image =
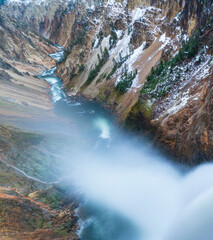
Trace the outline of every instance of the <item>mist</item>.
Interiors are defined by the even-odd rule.
[[[72,152],[72,163],[70,169],[67,165],[64,175],[68,177],[69,181],[77,186],[84,195],[85,199],[93,204],[112,211],[126,219],[138,229],[139,233],[135,239],[131,238],[131,240],[173,240],[175,239],[188,240],[203,239],[197,237],[198,226],[202,226],[202,224],[197,224],[194,215],[201,216],[200,213],[205,205],[205,199],[209,198],[209,202],[208,206],[210,207],[213,196],[213,190],[211,190],[213,181],[213,165],[209,164],[203,165],[186,173],[182,169],[165,158],[145,141],[139,143],[135,140],[130,140],[130,136],[115,130],[106,119],[99,117],[94,119],[92,126],[95,126],[99,133],[97,140],[89,151],[82,146],[80,151],[76,151],[74,156]],[[213,217],[213,212],[210,211],[210,215],[203,214],[210,222]],[[189,227],[184,230],[187,223]],[[122,240],[130,239],[122,237]],[[205,192],[210,190],[209,195]],[[200,222],[206,219],[199,219]]]
[[[74,146],[70,146],[64,141],[66,151],[62,152],[60,157],[63,168],[62,176],[65,181],[77,188],[83,199],[83,203],[79,209],[80,223],[81,227],[79,234],[83,240],[182,240],[210,240],[213,235],[213,230],[211,225],[213,221],[213,164],[205,164],[191,170],[184,169],[165,157],[145,140],[139,140],[121,131],[116,125],[110,114],[101,108],[98,104],[80,99],[67,99],[61,88],[60,79],[53,77],[54,69],[44,73],[42,77],[52,84],[51,88],[55,110],[55,114],[69,124],[70,130],[62,133],[70,136],[71,142],[75,142]],[[60,132],[56,126],[55,131]]]

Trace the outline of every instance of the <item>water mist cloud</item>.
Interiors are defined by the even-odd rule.
[[[76,148],[72,147],[61,155],[61,161],[64,168],[64,176],[68,176],[67,180],[78,187],[85,195],[87,200],[93,202],[97,213],[98,205],[103,206],[105,216],[97,220],[94,213],[88,222],[95,224],[96,239],[93,234],[86,232],[87,237],[82,240],[139,240],[212,240],[213,232],[212,228],[213,216],[213,164],[207,164],[199,167],[189,173],[184,175],[176,166],[172,165],[157,152],[156,152],[144,142],[138,144],[128,136],[122,133],[118,133],[107,118],[100,114],[95,113],[94,109],[90,109],[88,116],[88,106],[84,107],[77,103],[71,103],[67,99],[66,114],[68,110],[67,106],[79,109],[70,111],[76,126],[80,126],[83,129],[76,129],[78,138],[70,136],[76,144]],[[127,219],[140,231],[140,237],[124,236],[126,234],[110,235],[109,232],[112,228],[112,223],[120,232],[122,229],[117,222],[112,220],[117,218],[110,216],[110,211]],[[40,75],[52,85],[51,90],[54,102],[60,99],[65,99],[65,95],[61,89],[61,84],[58,78],[52,76],[54,72],[54,68]],[[51,56],[58,60],[63,55],[63,51]],[[104,224],[106,225],[106,230],[100,227]],[[65,106],[59,102],[60,108]],[[126,226],[125,221],[120,221]],[[93,117],[91,122],[91,112]]]
[[[75,183],[79,185],[82,191],[86,194],[87,198],[99,203],[104,204],[108,207],[130,219],[137,227],[141,229],[142,234],[147,237],[144,239],[159,240],[159,235],[163,236],[179,210],[180,176],[179,172],[175,170],[154,152],[141,151],[135,147],[128,141],[124,143],[121,138],[117,138],[115,142],[111,143],[110,149],[96,149],[88,153],[81,152],[81,156],[77,157],[78,161],[72,168],[70,175]]]
[[[181,172],[180,170],[170,164],[162,157],[152,149],[148,150],[142,147],[138,148],[135,144],[125,139],[121,136],[116,138],[116,142],[112,142],[109,149],[96,149],[88,153],[81,152],[81,156],[78,156],[78,162],[74,165],[70,174],[73,180],[81,189],[85,193],[87,198],[97,203],[103,204],[109,208],[121,214],[127,218],[139,228],[141,232],[141,240],[174,240],[174,238],[168,238],[168,234],[172,231],[176,232],[174,226],[179,225],[183,214],[196,198],[203,194],[207,190],[213,186],[213,165],[202,166],[193,171],[185,176]],[[194,219],[193,215],[187,214],[189,223],[192,223]],[[107,127],[100,121],[97,125],[98,128]],[[176,233],[177,240],[192,240],[185,238],[179,237]]]

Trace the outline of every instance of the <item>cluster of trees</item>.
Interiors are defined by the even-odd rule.
[[[70,75],[70,79],[71,81],[73,77],[74,78],[76,75],[76,69],[77,68],[73,67],[71,72]]]
[[[165,64],[161,59],[160,63],[155,69],[152,67],[151,71],[147,78],[148,83],[149,82],[152,81],[155,77],[160,75],[164,69],[165,68]]]
[[[59,64],[65,61],[71,52],[73,47],[76,45],[83,45],[84,41],[84,39],[86,32],[87,29],[85,25],[83,30],[84,31],[82,31],[78,34],[74,40],[72,40],[72,41],[68,47],[64,49],[64,56],[61,60],[56,63]]]
[[[195,57],[198,52],[199,48],[200,41],[200,37],[198,33],[197,35],[190,37],[188,41],[187,42],[183,40],[182,42],[182,46],[179,51],[177,55],[170,61],[171,63],[171,67],[173,67],[178,64],[185,60],[186,59],[190,59]]]
[[[194,58],[197,54],[199,50],[200,40],[200,36],[201,35],[197,34],[190,37],[188,41],[182,41],[182,45],[179,51],[173,58],[168,61],[164,61],[164,63],[161,59],[160,63],[155,67],[157,68],[152,68],[150,73],[147,78],[147,82],[144,86],[141,91],[142,95],[144,93],[148,93],[156,97],[160,97],[166,94],[166,91],[169,90],[169,86],[164,89],[159,89],[157,94],[154,93],[154,90],[157,84],[160,82],[166,81],[166,77],[165,77],[168,71],[173,72],[173,68],[184,61],[184,60]],[[176,78],[180,80],[180,73],[178,73]]]
[[[113,67],[111,71],[107,76],[107,80],[109,80],[116,71],[117,69],[121,67],[124,62],[127,61],[127,60],[130,56],[130,54],[125,55],[127,56],[122,57],[121,53],[119,53],[119,58],[120,58],[118,62],[117,63],[115,59],[113,59]]]
[[[82,64],[79,66],[78,73],[82,73],[85,69],[85,65],[83,64]]]
[[[106,47],[103,52],[101,49],[101,57],[98,53],[98,64],[95,65],[95,66],[90,72],[88,76],[88,78],[83,87],[85,87],[89,85],[96,77],[105,63],[106,63],[109,58],[109,53]]]
[[[116,33],[115,29],[112,29],[109,41],[110,49],[112,49],[116,44],[118,38]]]
[[[132,85],[133,81],[137,74],[137,69],[134,74],[132,71],[128,72],[128,67],[125,63],[125,66],[122,73],[121,79],[116,86],[116,90],[117,90],[122,94],[126,93],[128,90]]]
[[[71,72],[70,75],[70,80],[72,80],[77,74],[78,73],[82,73],[85,69],[85,65],[83,64],[79,65],[81,66],[77,65],[78,69],[75,67],[73,67]]]
[[[102,41],[104,37],[104,34],[102,30],[101,29],[98,35],[98,43],[96,47],[96,48],[100,46]]]

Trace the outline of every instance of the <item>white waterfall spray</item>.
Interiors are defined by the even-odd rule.
[[[103,140],[105,145],[95,143],[95,148],[88,152],[88,148],[81,146],[78,151],[65,154],[64,158],[69,161],[69,155],[72,158],[70,166],[66,165],[64,172],[64,176],[70,176],[70,180],[77,185],[86,196],[87,199],[98,205],[102,205],[127,219],[140,230],[140,237],[136,238],[123,235],[117,238],[112,236],[107,237],[110,226],[109,224],[100,237],[94,237],[95,233],[88,237],[88,235],[82,240],[182,240],[212,240],[213,232],[212,224],[213,222],[213,164],[208,164],[202,165],[187,173],[182,173],[178,167],[171,164],[146,144],[137,145],[124,134],[113,134],[110,124],[103,116],[97,117],[93,119],[91,128],[95,127],[100,132],[97,141]],[[54,102],[54,92],[58,96],[62,98],[60,87],[57,84],[59,79],[42,76],[48,81],[57,88],[52,89],[53,97]],[[99,226],[93,215],[89,222],[92,222]],[[70,107],[78,107],[78,104],[68,103]],[[61,53],[52,56],[55,58],[62,57]],[[88,124],[88,119],[85,115],[84,123]],[[93,136],[82,136],[88,139]],[[103,218],[100,224],[104,224]],[[84,110],[82,114],[87,113]],[[51,75],[49,71],[47,75]],[[97,228],[92,232],[97,231]]]
[[[213,218],[213,180],[213,165],[210,164],[201,166],[187,174],[182,174],[180,170],[171,165],[151,150],[149,151],[138,150],[129,143],[123,144],[121,140],[109,148],[108,152],[96,152],[89,155],[78,157],[85,159],[75,165],[71,174],[75,181],[88,198],[97,203],[102,204],[124,216],[137,226],[141,231],[141,235],[140,240],[201,240],[204,238],[199,238],[197,232],[209,231],[207,236],[213,236],[213,231],[209,224],[204,228],[205,222],[212,222]],[[205,240],[209,240],[213,238],[205,238]]]

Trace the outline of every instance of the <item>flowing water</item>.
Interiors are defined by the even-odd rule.
[[[62,83],[54,74],[55,68],[45,72],[40,76],[51,84],[51,92],[56,114],[61,117],[70,120],[73,124],[72,130],[75,136],[70,136],[73,140],[78,139],[78,147],[65,154],[65,158],[69,158],[69,164],[65,166],[64,176],[68,176],[69,181],[76,185],[84,196],[85,200],[79,210],[81,228],[79,234],[82,240],[213,240],[213,164],[205,164],[186,173],[172,164],[145,141],[139,141],[122,132],[117,128],[112,116],[95,103],[77,99],[68,99],[62,89]],[[63,51],[50,55],[59,61],[63,55]]]

